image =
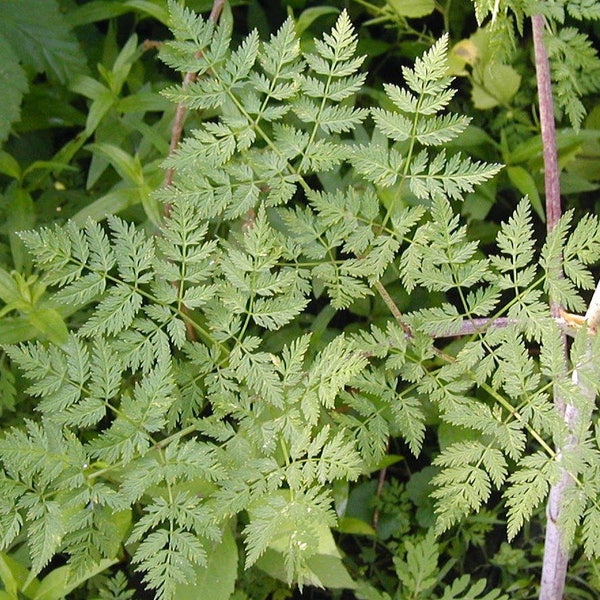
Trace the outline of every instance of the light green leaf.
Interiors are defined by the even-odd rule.
[[[25,566],[10,556],[4,553],[0,553],[0,578],[6,591],[7,597],[11,600],[17,600],[18,594],[27,578],[28,570]],[[37,586],[37,581],[29,587],[35,589]]]
[[[326,525],[315,522],[307,525],[311,530],[314,546],[299,574],[301,579],[305,585],[315,585],[320,587],[353,589],[357,586],[344,566],[330,530]],[[264,553],[258,560],[256,565],[273,577],[282,581],[289,582],[289,561],[286,557],[294,539],[304,537],[305,532],[287,528],[287,531],[282,530],[272,543],[267,547]]]
[[[73,577],[72,569],[67,565],[53,569],[52,571],[41,580],[35,595],[31,596],[32,600],[63,600],[70,593],[89,579],[101,573],[119,561],[116,559],[102,559],[95,566],[79,576]]]
[[[106,143],[95,143],[87,146],[92,152],[101,156],[108,160],[115,169],[121,178],[133,185],[140,186],[144,184],[144,177],[141,164],[138,157],[129,154],[120,148],[114,145]]]
[[[60,314],[56,310],[48,308],[36,308],[27,314],[29,321],[36,329],[44,334],[50,341],[59,346],[65,343],[68,337],[68,330],[64,320]]]
[[[509,178],[515,187],[520,191],[523,196],[527,196],[532,206],[542,221],[545,222],[546,218],[545,212],[537,186],[531,174],[527,170],[520,166],[508,166],[506,170]]]
[[[360,519],[352,517],[342,517],[339,522],[336,530],[343,534],[363,535],[376,537],[376,532],[371,525]]]
[[[226,525],[221,541],[213,545],[208,551],[207,565],[194,567],[194,580],[186,584],[177,584],[174,598],[178,600],[196,600],[200,598],[209,598],[213,600],[228,600],[233,593],[237,577],[238,563],[238,553],[235,539],[230,527]]]
[[[150,92],[141,92],[129,95],[122,98],[117,101],[115,106],[118,111],[125,113],[143,112],[152,111],[167,111],[172,105],[164,97],[156,93]]]
[[[20,180],[22,175],[21,167],[20,166],[16,159],[6,152],[0,150],[0,172],[15,179]],[[0,58],[4,65],[4,69],[7,69],[6,63],[7,61],[2,59],[2,41],[0,38]],[[10,119],[0,114],[0,123],[7,123],[15,119]],[[3,134],[0,126],[0,142],[3,142]],[[11,78],[12,85],[15,85],[15,81]],[[6,97],[4,97],[3,102],[7,101]],[[18,81],[16,85],[18,86]]]
[[[520,469],[514,472],[510,478],[511,486],[507,490],[505,494],[508,511],[508,540],[513,539],[523,525],[525,521],[529,519],[536,507],[546,498],[550,485],[557,483],[560,476],[559,466],[556,460],[539,451],[534,454],[525,457],[519,462]]]
[[[15,344],[23,342],[33,338],[36,336],[38,330],[32,326],[28,319],[24,316],[20,317],[5,317],[0,320],[0,344]]]
[[[110,215],[117,214],[123,210],[140,202],[140,194],[137,188],[126,187],[117,189],[106,194],[95,200],[83,208],[73,216],[73,220],[77,225],[81,226],[89,219],[96,221],[101,221]]]
[[[79,143],[81,146],[85,142],[86,138],[92,135],[104,117],[113,106],[116,99],[112,92],[108,88],[104,87],[99,95],[93,99],[93,101],[88,111],[84,135],[80,138]]]
[[[50,501],[42,505],[41,502],[35,507],[35,512],[38,516],[32,520],[29,532],[30,549],[32,561],[31,571],[27,580],[26,585],[34,579],[37,574],[43,569],[58,550],[64,534],[65,522],[65,515],[56,501]]]
[[[489,109],[499,105],[509,105],[512,99],[519,89],[521,82],[521,77],[515,69],[508,65],[489,63],[484,69],[481,78],[475,79],[472,92],[472,97],[475,107],[479,109]]]
[[[387,3],[395,13],[401,16],[409,18],[417,18],[426,16],[432,13],[435,9],[435,0],[387,0]]]
[[[67,15],[67,20],[73,26],[77,26],[110,19],[129,12],[138,12],[143,17],[151,17],[168,26],[169,17],[165,2],[161,0],[125,0],[121,1],[109,0],[95,0],[78,6],[72,10]]]
[[[325,5],[323,6],[317,6],[304,9],[296,20],[295,27],[298,36],[301,36],[311,25],[315,21],[320,17],[326,15],[339,12],[339,8],[332,6]]]
[[[8,201],[7,222],[9,234],[9,239],[13,262],[16,270],[21,272],[26,270],[31,265],[31,259],[25,248],[25,245],[18,235],[19,232],[33,227],[36,221],[35,206],[31,194],[25,189],[16,185],[15,181],[9,187],[4,197]]]
[[[108,91],[110,91],[103,83],[87,75],[78,75],[70,82],[69,89],[72,91],[82,95],[91,100],[96,100]]]
[[[124,5],[135,10],[143,15],[151,17],[166,25],[169,21],[169,15],[163,0],[125,0]]]
[[[19,300],[23,297],[22,296],[18,286],[14,278],[4,269],[0,267],[0,298],[6,305]]]

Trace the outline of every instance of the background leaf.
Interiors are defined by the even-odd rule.
[[[38,72],[45,72],[48,76],[66,84],[74,75],[86,71],[86,59],[77,41],[59,8],[56,0],[5,0],[2,4],[2,19],[0,19],[0,35],[12,48],[22,63]]]
[[[220,542],[213,544],[208,553],[207,564],[201,567],[194,566],[195,578],[191,583],[177,586],[175,596],[179,600],[196,600],[200,598],[209,598],[213,600],[228,600],[233,593],[237,577],[238,563],[238,552],[235,539],[230,527],[226,525]]]
[[[23,95],[28,88],[27,78],[23,69],[19,64],[17,54],[13,51],[9,39],[3,38],[0,34],[0,64],[3,66],[0,70],[0,86],[2,90],[2,100],[0,103],[0,144],[8,137],[12,123],[18,120],[20,115],[20,107]],[[0,23],[0,31],[2,26]]]

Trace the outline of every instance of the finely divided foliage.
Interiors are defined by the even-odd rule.
[[[558,290],[565,306],[583,306],[577,290],[592,285],[587,266],[600,256],[600,227],[596,218],[582,220],[569,238],[570,214],[537,256],[528,202],[522,201],[497,237],[498,254],[485,259],[455,214],[454,203],[500,169],[439,148],[468,128],[468,119],[445,112],[454,93],[446,69],[447,38],[443,38],[404,72],[404,84],[387,86],[382,107],[354,108],[354,99],[364,83],[354,30],[345,11],[311,53],[303,53],[291,18],[265,43],[254,32],[233,49],[228,21],[216,26],[171,2],[172,27],[176,40],[165,45],[163,58],[171,67],[199,74],[195,83],[166,90],[167,97],[211,115],[164,164],[177,170],[174,186],[157,193],[171,208],[158,236],[113,216],[105,225],[89,222],[81,230],[73,224],[21,234],[58,301],[79,308],[81,317],[64,344],[32,343],[6,349],[29,382],[28,394],[38,400],[39,420],[8,432],[0,441],[0,540],[3,549],[25,538],[36,576],[58,552],[68,557],[74,575],[105,559],[115,559],[123,546],[159,600],[176,598],[181,585],[199,578],[211,549],[241,521],[246,567],[280,555],[289,582],[328,585],[314,572],[312,559],[324,554],[342,568],[329,531],[337,522],[332,490],[377,468],[386,451],[388,436],[401,436],[418,455],[433,412],[449,427],[470,434],[441,448],[434,477],[438,533],[442,533],[470,511],[478,510],[496,489],[505,493],[509,536],[514,536],[556,479],[561,461],[577,481],[578,502],[565,519],[582,522],[585,551],[600,556],[597,433],[589,419],[578,434],[585,452],[557,457],[552,448],[565,438],[564,424],[550,405],[551,385],[559,386],[591,415],[591,406],[571,382],[556,323],[551,319],[544,293]],[[380,293],[393,313],[389,319],[326,342],[306,328],[301,317],[313,296],[340,310],[371,294]],[[450,293],[451,300],[401,316],[383,283],[394,277],[406,288]],[[582,372],[595,388],[600,387],[598,342],[580,331],[572,349]],[[506,329],[482,325],[448,355],[434,338],[459,334],[463,323],[489,315],[510,317]],[[469,586],[463,578],[443,597],[455,597]],[[484,584],[475,584],[465,597],[479,597]],[[384,188],[390,188],[394,201],[383,204]],[[539,363],[532,358],[531,348],[541,349]],[[410,546],[409,557],[426,551]],[[565,263],[564,280],[555,265]],[[404,573],[403,586],[415,583]]]

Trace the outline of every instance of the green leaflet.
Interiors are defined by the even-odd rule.
[[[485,594],[486,582],[483,578],[472,583],[468,575],[459,577],[443,588],[443,595],[437,591],[440,587],[440,569],[438,565],[439,555],[439,547],[431,530],[425,537],[418,539],[407,539],[397,551],[393,559],[395,572],[398,579],[398,586],[395,597],[409,597],[417,599],[435,598],[445,600],[459,599],[466,600],[505,600],[509,597],[495,590]],[[370,586],[364,586],[357,589],[357,597],[366,600],[382,600],[390,597],[386,594],[382,595]]]
[[[404,68],[403,73],[408,88],[386,85],[386,94],[396,110],[392,111],[376,108],[370,110],[375,124],[384,136],[394,142],[408,142],[408,157],[397,151],[395,146],[388,147],[388,142],[377,137],[369,146],[358,146],[353,153],[352,161],[358,172],[368,180],[382,187],[401,186],[407,182],[412,192],[419,198],[461,198],[464,193],[472,190],[474,186],[484,182],[499,171],[501,165],[484,165],[458,155],[447,157],[444,150],[433,155],[423,148],[417,153],[418,148],[440,145],[457,137],[468,126],[468,119],[457,115],[441,114],[455,93],[449,86],[452,80],[447,74],[447,37],[443,37],[421,58],[417,59],[414,69]]]

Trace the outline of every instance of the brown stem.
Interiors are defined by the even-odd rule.
[[[533,36],[535,56],[541,130],[543,149],[546,206],[547,226],[548,232],[552,231],[559,221],[562,212],[560,194],[559,172],[557,155],[556,136],[551,83],[550,65],[543,39],[544,31],[544,19],[542,15],[532,15]]]
[[[549,234],[558,223],[562,214],[558,160],[551,79],[550,64],[543,38],[545,29],[544,17],[538,14],[531,17],[534,46],[539,109],[543,152],[547,230]],[[550,297],[550,308],[552,316],[557,320],[561,315],[561,306],[554,298]],[[555,393],[554,403],[561,416],[565,410],[564,400]],[[563,345],[566,349],[566,336],[563,335]],[[562,278],[562,272],[556,275]]]
[[[185,118],[187,112],[187,108],[183,103],[179,103],[176,108],[175,116],[171,130],[171,135],[168,155],[170,156],[174,153],[178,146],[182,136]],[[164,187],[169,187],[173,181],[175,171],[175,167],[170,167],[166,170],[164,182]],[[184,77],[183,82],[183,87],[186,87],[196,80],[196,74],[192,72],[188,72]],[[166,217],[169,217],[171,212],[171,203],[165,203],[164,212]],[[196,57],[199,57],[201,53],[197,52]]]
[[[219,19],[225,4],[225,0],[214,0],[209,18],[209,20],[216,24]]]
[[[470,335],[484,331],[487,329],[501,329],[519,322],[518,320],[504,317],[499,317],[497,318],[483,318],[464,320],[461,324],[460,330],[455,334],[458,336]],[[440,337],[434,334],[434,337]]]
[[[187,110],[183,103],[178,103],[171,131],[171,137],[169,147],[169,156],[173,155],[179,144],[182,136],[184,123]],[[214,23],[217,23],[225,4],[225,0],[215,0],[208,19]],[[163,186],[167,187],[171,185],[174,177],[175,169],[170,166],[166,171]],[[196,73],[192,72],[188,72],[184,77],[183,82],[183,88],[187,87],[196,80]],[[166,217],[170,217],[171,208],[171,204],[167,202],[164,208],[164,213]],[[195,54],[197,58],[201,56],[201,51]]]
[[[522,322],[517,319],[504,317],[497,318],[482,318],[466,320],[462,321],[460,328],[452,337],[457,336],[457,337],[481,333],[489,329],[502,329]],[[553,320],[565,334],[573,336],[576,330],[577,324],[573,324],[564,317],[568,314],[564,313],[559,317]],[[447,334],[439,334],[435,332],[431,334],[434,339],[448,337]]]
[[[396,304],[380,281],[377,281],[374,286],[387,306],[397,322],[403,330],[407,337],[408,338],[413,338],[409,325],[405,321],[400,310],[398,308]]]
[[[380,470],[378,479],[378,483],[376,493],[376,499],[379,500],[383,491],[387,474],[387,467],[385,467]],[[379,506],[376,506],[373,515],[372,522],[373,530],[377,531],[380,515],[380,510]]]
[[[155,40],[151,40],[147,39],[143,42],[143,46],[144,52],[151,50],[151,49],[158,50],[163,46],[164,42]]]
[[[544,32],[544,19],[542,15],[532,15],[532,22],[541,127],[543,146],[547,224],[547,231],[551,232],[561,217],[561,207],[558,163],[549,60],[543,40]],[[552,485],[548,498],[546,532],[539,600],[561,600],[563,596],[568,562],[568,550],[565,546],[563,535],[558,523],[567,489],[572,483],[572,479],[566,470],[562,469],[559,481]],[[573,431],[579,419],[578,410],[573,406],[569,405],[555,392],[554,402],[556,409],[565,420],[569,430]],[[561,308],[558,302],[550,297],[550,306],[553,317],[560,318]],[[563,448],[558,448],[557,456],[559,460],[565,450],[574,448],[578,441],[572,437]],[[563,345],[566,350],[566,336],[563,334]]]

